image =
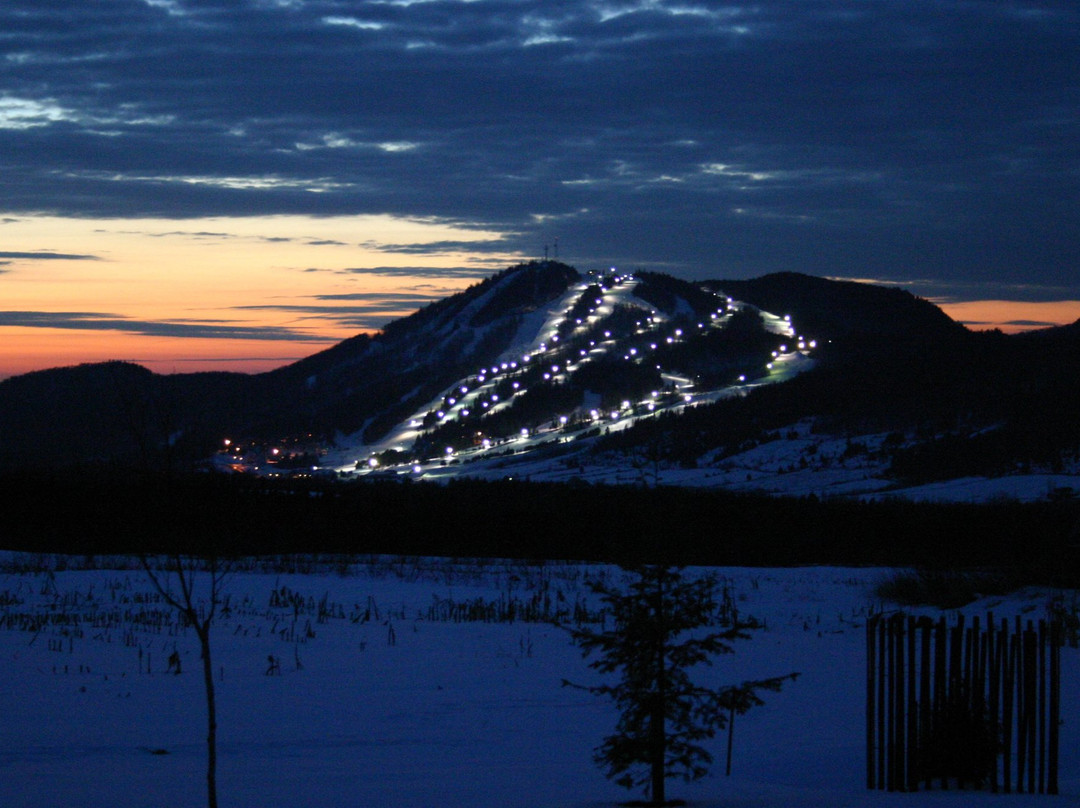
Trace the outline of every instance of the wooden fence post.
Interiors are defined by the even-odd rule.
[[[905,790],[918,791],[917,769],[919,761],[920,735],[918,724],[917,699],[916,683],[917,679],[916,658],[916,622],[914,617],[907,617],[907,669],[905,673],[907,684],[907,744]]]
[[[1048,750],[1049,759],[1047,793],[1053,795],[1058,795],[1058,767],[1060,711],[1060,655],[1063,642],[1063,626],[1060,618],[1051,622],[1050,643],[1050,702]]]
[[[1013,793],[1014,761],[1016,793],[1057,794],[1060,747],[1060,651],[1064,634],[1060,620],[1024,620],[1017,616],[1012,632],[1007,618],[996,624],[992,611],[986,615],[985,629],[977,616],[967,628],[961,614],[950,627],[943,616],[937,621],[900,615],[867,621],[866,696],[866,778],[868,789],[911,791],[932,787],[935,770],[945,791],[953,778],[959,788],[988,786],[992,792]],[[950,761],[950,750],[959,744],[955,732],[968,725],[975,733],[970,757]]]
[[[866,740],[867,788],[872,790],[877,787],[875,775],[876,754],[875,743],[875,723],[877,715],[875,709],[876,703],[875,694],[876,672],[876,641],[879,618],[875,616],[867,620],[866,629],[867,654],[866,685],[867,706],[866,713]]]

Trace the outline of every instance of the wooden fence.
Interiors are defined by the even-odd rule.
[[[967,627],[963,614],[951,622],[899,615],[874,617],[867,622],[867,788],[911,792],[939,784],[941,788],[989,787],[992,791],[1058,794],[1061,621],[1053,620],[1002,622],[995,624],[992,613],[983,627],[976,616]]]

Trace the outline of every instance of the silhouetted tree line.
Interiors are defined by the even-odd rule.
[[[443,485],[389,481],[354,483],[197,475],[177,477],[67,475],[0,477],[0,547],[11,550],[64,552],[85,555],[145,552],[214,552],[219,554],[358,553],[586,560],[637,563],[728,565],[844,564],[1002,569],[1023,581],[1080,584],[1080,511],[1074,502],[947,504],[786,499],[686,489],[505,482],[456,481]]]
[[[814,418],[814,428],[828,434],[853,435],[890,431],[919,441],[921,445],[894,452],[893,473],[900,480],[918,482],[967,475],[993,475],[1037,465],[1060,468],[1063,458],[1080,451],[1080,420],[1075,417],[1080,388],[1080,342],[1048,336],[1024,340],[995,333],[962,332],[949,342],[864,335],[838,340],[815,354],[820,366],[782,384],[759,387],[746,396],[694,408],[678,418],[644,422],[606,439],[600,448],[623,449],[657,441],[662,435],[666,461],[687,463],[709,450],[720,448],[723,454],[735,453],[804,418]]]
[[[638,272],[634,275],[641,281],[634,291],[634,295],[669,315],[674,315],[679,309],[679,300],[685,302],[696,316],[705,316],[721,307],[726,307],[726,298],[721,298],[717,294],[698,285],[665,274],[649,272]]]

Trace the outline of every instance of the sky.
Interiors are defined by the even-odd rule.
[[[555,256],[583,270],[610,267],[664,271],[689,279],[749,278],[783,270],[908,288],[974,328],[1028,329],[1080,319],[1080,10],[1072,0],[767,0],[744,4],[697,0],[59,0],[3,0],[0,20],[0,377],[40,368],[111,359],[137,361],[156,371],[264,370],[305,356],[394,319],[522,260]]]

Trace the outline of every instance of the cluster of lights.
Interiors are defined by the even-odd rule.
[[[561,349],[559,333],[552,333],[532,351],[521,356],[520,361],[507,361],[481,369],[474,380],[482,387],[499,376],[525,370],[533,358]],[[462,383],[455,392],[459,395],[448,396],[445,400],[446,406],[435,413],[440,422],[451,417],[453,408],[460,406],[460,416],[468,418],[472,410],[465,405],[470,392],[485,412],[501,402],[499,394],[493,392],[487,397],[481,396],[481,390]],[[590,418],[595,421],[608,417],[615,420],[633,413],[635,407],[628,401],[623,401],[621,406],[604,413],[596,409],[589,410]],[[712,326],[720,325],[726,314],[735,307],[735,301],[727,296],[726,307],[709,313],[708,320],[696,323],[699,331]],[[561,373],[572,373],[576,368],[570,361],[562,365],[552,363],[540,374],[546,382],[558,378]],[[642,334],[656,329],[662,321],[660,314],[654,311],[635,325],[635,333]],[[650,398],[639,404],[646,413],[655,413],[659,405],[657,392],[653,391]],[[629,361],[641,361],[645,347],[629,347],[623,358]],[[588,361],[590,351],[597,349],[597,340],[589,340],[588,349],[578,348],[580,362]],[[796,337],[796,350],[805,351],[816,347],[816,341]],[[683,328],[676,328],[665,339],[666,344],[674,344],[684,338]],[[490,438],[480,438],[478,432],[475,444],[479,449],[488,450],[494,445]],[[513,379],[510,398],[527,392],[520,381]],[[783,344],[771,354],[774,361],[788,353],[788,345]],[[689,404],[694,401],[692,393],[682,391],[678,397],[682,403]],[[564,313],[565,320],[555,327],[557,331],[569,322],[569,312],[576,307],[572,304]],[[566,427],[570,422],[569,416],[563,415],[557,418],[558,427]],[[613,284],[619,284],[633,277],[615,275]],[[615,338],[611,330],[603,330],[603,340],[609,341]],[[598,296],[591,301],[596,308],[603,305],[604,297]],[[452,447],[446,446],[445,457],[452,457],[457,451]],[[524,439],[530,436],[529,428],[522,428],[519,435]],[[657,351],[658,342],[649,342],[648,351]],[[575,317],[574,324],[578,327],[585,325],[581,317]],[[783,319],[790,331],[791,315],[785,315]],[[740,375],[737,382],[746,383],[746,375]],[[422,426],[419,421],[413,420],[409,426]],[[373,468],[378,465],[373,457],[369,465]],[[601,289],[606,292],[609,286],[601,282]],[[771,370],[775,363],[769,362],[766,367]],[[421,466],[417,465],[412,470],[419,472]],[[587,319],[594,320],[591,313]]]

